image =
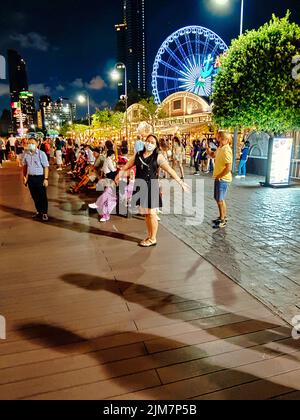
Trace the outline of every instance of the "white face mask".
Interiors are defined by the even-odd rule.
[[[35,144],[29,144],[28,147],[29,151],[33,153],[36,151],[37,147]]]
[[[145,147],[148,152],[153,152],[155,150],[156,146],[156,145],[149,143],[145,143]]]

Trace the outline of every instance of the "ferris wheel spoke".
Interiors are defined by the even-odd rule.
[[[188,34],[185,34],[185,38],[188,49],[189,55],[191,58],[194,55],[192,47],[191,40]]]
[[[168,89],[164,90],[158,91],[158,94],[165,93],[173,91],[178,91],[178,87],[168,87]]]
[[[177,63],[184,71],[188,70],[188,68],[177,56],[168,46],[166,49],[166,50],[169,54]]]
[[[201,43],[200,39],[200,36],[198,32],[196,34],[196,51],[195,53],[196,57],[200,57],[200,44],[201,46],[200,41]],[[199,64],[200,66],[200,63]]]
[[[210,43],[209,37],[206,37],[206,38],[203,50],[203,56],[205,57],[207,55],[207,51]]]
[[[181,70],[180,70],[168,63],[163,60],[160,60],[160,63],[171,70],[180,75],[181,75],[185,73]]]
[[[217,54],[216,54],[219,47],[219,46],[220,45],[216,44],[213,49],[211,53],[212,57],[214,57],[214,60],[215,58]]]
[[[168,80],[177,81],[181,79],[175,77],[165,76],[157,75],[157,79],[161,79]]]
[[[188,58],[181,43],[180,43],[178,38],[176,38],[175,41],[179,51],[180,51],[181,54],[184,61],[185,63],[188,59]]]

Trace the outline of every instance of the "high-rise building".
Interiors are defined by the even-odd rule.
[[[13,130],[22,134],[28,131],[31,125],[35,124],[36,118],[35,105],[33,93],[29,92],[26,64],[24,60],[16,50],[7,50],[8,60],[8,67],[10,90],[12,114]]]
[[[126,55],[127,49],[126,39],[127,31],[127,26],[124,22],[123,24],[114,25],[117,32],[117,61],[126,64],[127,62],[127,53]],[[125,93],[124,84],[124,70],[120,69],[118,70],[123,72],[122,76],[118,84],[118,98],[120,98]]]
[[[136,90],[142,95],[147,92],[146,63],[146,49],[145,26],[145,0],[123,0],[123,8],[124,18],[123,23],[115,26],[117,32],[118,50],[118,54],[117,61],[125,63],[127,68],[128,91]]]
[[[73,123],[76,119],[76,105],[71,103],[68,99],[64,98],[60,98],[54,102],[52,101],[51,97],[47,96],[41,96],[39,102],[42,120],[43,129],[58,129],[63,125],[67,123]]]
[[[26,68],[26,64],[24,60],[17,51],[13,50],[7,50],[8,62],[8,68],[10,88],[11,102],[19,102],[19,96],[20,92],[29,90],[28,86],[28,82]]]

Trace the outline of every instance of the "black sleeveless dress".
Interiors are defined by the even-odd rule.
[[[149,209],[157,209],[162,207],[162,200],[159,185],[159,181],[158,176],[159,172],[158,157],[158,152],[154,151],[150,156],[146,158],[143,156],[143,152],[138,152],[135,157],[136,175],[133,198],[131,202],[142,208]]]

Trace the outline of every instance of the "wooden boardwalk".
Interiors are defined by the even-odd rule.
[[[52,176],[49,189],[51,221],[47,225],[31,220],[32,205],[27,191],[21,184],[21,176],[17,169],[4,169],[0,173],[0,313],[7,320],[7,339],[0,342],[0,399],[242,399],[300,399],[300,341],[291,339],[291,328],[238,286],[162,227],[159,234],[159,247],[141,250],[136,244],[144,235],[144,222],[135,218],[130,220],[114,217],[110,223],[103,225],[83,211],[80,197],[67,196],[64,178],[56,174]]]

